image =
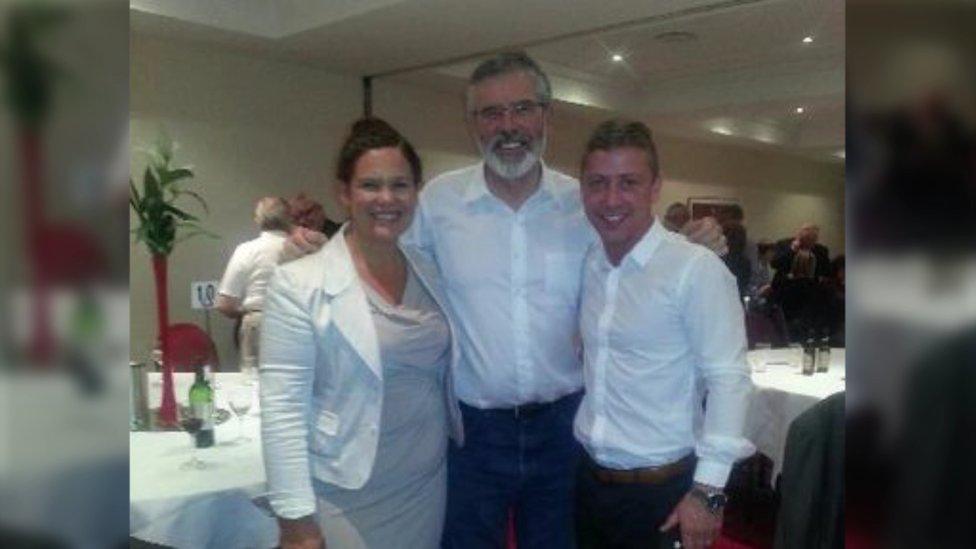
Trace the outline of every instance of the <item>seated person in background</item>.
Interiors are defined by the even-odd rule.
[[[746,297],[751,276],[751,264],[746,251],[747,236],[745,226],[735,223],[729,223],[722,227],[729,251],[723,258],[723,260],[736,279],[739,296]]]
[[[227,317],[240,320],[237,330],[237,340],[240,346],[241,361],[240,366],[241,371],[250,373],[256,371],[259,349],[259,331],[267,286],[274,268],[279,262],[284,243],[292,227],[292,223],[287,203],[280,197],[264,197],[257,201],[254,213],[254,220],[261,232],[258,237],[238,246],[233,253],[220,283],[215,308]]]
[[[663,224],[666,229],[672,232],[679,232],[691,219],[691,213],[687,206],[681,202],[673,202],[667,209],[663,220]]]
[[[747,400],[751,391],[742,309],[733,277],[715,254],[665,229],[651,211],[662,187],[655,146],[649,129],[643,123],[613,120],[599,125],[589,140],[582,163],[581,193],[585,214],[602,241],[590,246],[584,263],[580,313],[580,331],[583,343],[585,392],[573,429],[585,452],[577,476],[576,497],[577,539],[580,549],[611,547],[658,547],[660,532],[679,527],[684,547],[702,549],[711,545],[720,532],[725,498],[723,491],[734,462],[751,454],[754,448],[743,436]],[[708,394],[703,418],[702,398]]]

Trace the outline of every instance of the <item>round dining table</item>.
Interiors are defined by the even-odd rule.
[[[796,417],[820,401],[831,395],[846,390],[845,348],[831,348],[829,368],[827,372],[804,375],[802,371],[802,349],[797,347],[774,349],[760,349],[749,351],[747,357],[751,369],[754,388],[750,401],[746,418],[745,435],[755,445],[757,450],[773,460],[773,479],[781,471],[789,426]]]
[[[215,427],[216,445],[210,448],[196,450],[198,457],[207,464],[202,470],[180,468],[194,453],[192,439],[186,432],[130,432],[130,535],[140,540],[176,548],[264,549],[278,546],[278,526],[265,501],[266,486],[260,440],[260,420],[256,381],[238,373],[216,373],[214,377],[216,407],[220,416],[228,417],[228,393],[243,385],[254,390],[251,408],[240,423],[232,416]],[[747,354],[754,387],[746,419],[746,435],[758,450],[773,459],[774,477],[781,469],[789,425],[800,414],[821,400],[845,388],[844,349],[832,349],[829,372],[803,376],[800,366],[801,352],[798,348],[753,350]],[[193,374],[175,374],[175,391],[178,403],[185,405]],[[162,388],[159,373],[149,373],[150,407],[157,407]],[[249,439],[245,442],[233,442],[239,432]]]
[[[130,433],[130,536],[143,541],[175,548],[269,548],[278,546],[278,526],[263,500],[266,485],[260,441],[260,425],[256,382],[238,373],[216,373],[214,377],[215,406],[218,417],[227,419],[215,426],[215,446],[196,450],[188,433],[148,431]],[[229,411],[228,395],[231,390],[248,390],[253,390],[252,406],[239,423]],[[193,374],[177,373],[174,377],[174,386],[178,404],[185,405]],[[158,406],[161,385],[160,374],[149,373],[150,407]],[[204,469],[185,469],[180,467],[194,454],[206,465]],[[248,440],[236,443],[237,434],[243,434]]]

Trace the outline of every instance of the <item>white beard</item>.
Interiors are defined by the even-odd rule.
[[[526,175],[538,165],[545,150],[547,145],[547,136],[543,135],[541,139],[534,144],[520,161],[514,163],[505,161],[494,154],[495,139],[486,147],[479,142],[479,146],[486,164],[489,169],[504,180],[512,180],[520,178]]]

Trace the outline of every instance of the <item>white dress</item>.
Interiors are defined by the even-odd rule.
[[[408,268],[408,277],[401,306],[390,305],[366,284],[364,286],[378,337],[383,371],[384,392],[377,455],[370,478],[362,488],[350,491],[315,479],[314,486],[319,505],[319,521],[329,549],[363,548],[378,549],[399,548],[422,549],[439,547],[446,502],[446,452],[448,437],[448,423],[443,382],[450,351],[450,333],[444,315],[413,272]]]

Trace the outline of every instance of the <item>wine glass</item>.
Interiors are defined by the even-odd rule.
[[[191,436],[192,443],[191,458],[179,466],[180,470],[202,470],[207,468],[206,463],[198,458],[197,454],[196,439],[196,434],[200,431],[203,426],[203,419],[188,414],[181,418],[180,423],[180,427]]]
[[[253,387],[249,385],[243,385],[234,387],[229,390],[228,403],[238,422],[238,436],[234,439],[233,443],[239,443],[250,442],[252,439],[243,434],[243,416],[250,410],[253,399]]]
[[[769,352],[771,349],[771,343],[767,342],[756,342],[752,353],[753,357],[752,371],[756,373],[763,373],[767,371],[767,363],[769,360]]]

